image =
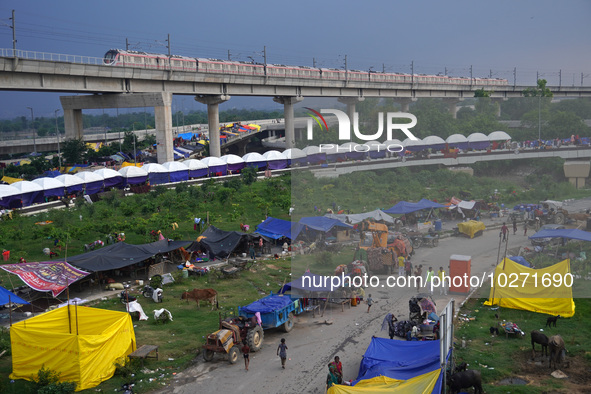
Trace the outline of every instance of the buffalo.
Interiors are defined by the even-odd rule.
[[[456,373],[450,376],[447,383],[449,386],[452,394],[459,393],[461,389],[466,388],[474,387],[474,394],[483,394],[481,379],[481,375],[479,371],[475,370],[467,370],[460,372]]]
[[[542,356],[544,356],[544,352],[545,350],[545,355],[548,356],[548,337],[544,334],[539,331],[535,330],[534,330],[529,334],[531,335],[532,353],[532,361],[535,357],[535,343],[541,344],[542,348]]]
[[[551,370],[553,361],[554,362],[554,366],[556,369],[557,364],[561,364],[563,352],[565,349],[565,345],[564,341],[560,335],[554,335],[549,338],[549,347],[550,351],[549,360],[549,366]]]

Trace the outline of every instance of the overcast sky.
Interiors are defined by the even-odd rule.
[[[266,45],[268,63],[312,66],[314,58],[320,67],[343,67],[346,54],[349,69],[399,71],[409,73],[412,60],[417,73],[435,74],[447,70],[450,75],[469,76],[472,64],[475,77],[492,75],[513,81],[513,68],[517,67],[517,84],[535,84],[536,71],[552,85],[558,85],[558,72],[562,70],[562,85],[580,85],[582,72],[586,86],[591,84],[591,1],[494,0],[490,1],[401,1],[385,0],[365,1],[258,1],[134,0],[66,1],[26,0],[1,0],[0,5],[0,48],[12,48],[11,10],[15,10],[17,49],[101,57],[110,48],[124,48],[127,37],[130,48],[167,54],[166,39],[169,33],[172,54],[227,59],[229,49],[232,59],[262,61],[262,52]],[[57,94],[14,92],[0,92],[0,119],[30,114],[27,106],[35,107],[35,116],[53,116],[54,109],[61,108]],[[282,109],[270,99],[235,98],[222,105],[220,109],[262,107]],[[178,109],[203,109],[202,105],[188,97],[174,101]]]

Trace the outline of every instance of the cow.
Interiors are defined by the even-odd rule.
[[[549,366],[551,370],[553,361],[555,369],[558,366],[556,365],[561,363],[564,349],[565,349],[565,345],[564,341],[560,335],[554,335],[549,338],[549,349],[550,353],[549,358]]]
[[[544,334],[537,330],[533,330],[530,334],[531,335],[532,353],[532,360],[535,359],[535,343],[539,343],[542,347],[542,356],[544,356],[544,350],[547,357],[548,353],[548,337]]]
[[[474,394],[481,394],[483,393],[481,381],[481,375],[479,371],[475,370],[466,370],[464,371],[455,373],[448,378],[447,383],[450,387],[451,393],[456,393],[460,392],[460,389],[465,388],[474,387]]]
[[[200,306],[200,300],[206,300],[210,302],[213,310],[214,308],[214,303],[216,308],[218,308],[217,297],[217,291],[214,289],[208,288],[210,289],[194,289],[191,291],[186,291],[181,294],[181,299],[187,299],[187,303],[189,299],[194,299],[196,302],[199,309]]]

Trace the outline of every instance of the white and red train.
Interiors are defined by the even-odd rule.
[[[473,85],[486,87],[505,86],[509,83],[506,79],[490,78],[453,77],[442,75],[431,75],[415,74],[413,78],[412,74],[394,73],[385,73],[373,71],[346,70],[327,68],[317,68],[302,66],[289,66],[273,64],[265,64],[236,61],[226,61],[218,59],[196,58],[175,55],[157,54],[127,50],[111,49],[105,55],[103,61],[105,65],[143,68],[161,70],[175,70],[179,71],[257,76],[327,80],[342,80],[352,81],[441,85]]]

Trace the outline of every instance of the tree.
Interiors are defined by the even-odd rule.
[[[490,97],[492,92],[493,91],[485,91],[484,88],[480,88],[482,89],[477,89],[474,94],[474,97],[481,98],[486,97]]]
[[[546,87],[547,81],[544,79],[538,79],[537,83],[537,87],[533,88],[533,87],[528,88],[523,91],[523,96],[526,97],[553,97],[553,93],[551,92],[549,88]]]
[[[83,163],[86,157],[88,148],[85,143],[82,139],[69,139],[62,142],[61,149],[64,160],[66,164],[72,164]]]

